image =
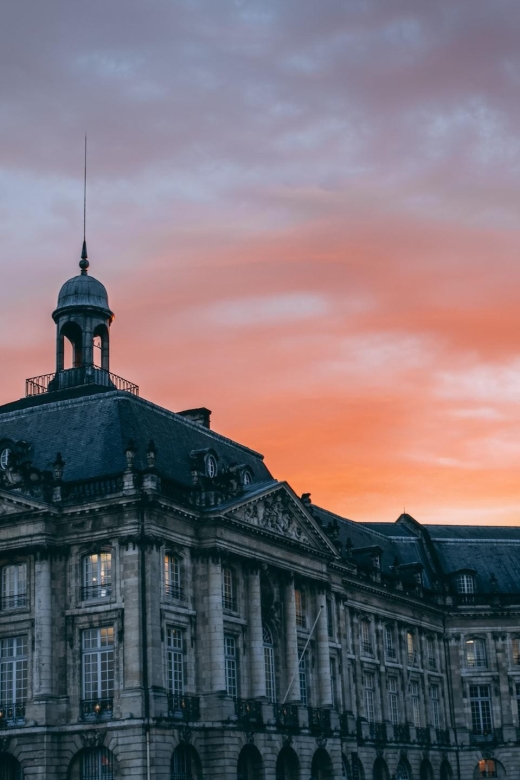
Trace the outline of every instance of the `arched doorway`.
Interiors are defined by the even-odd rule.
[[[295,751],[291,747],[287,746],[280,751],[277,759],[276,768],[276,780],[300,780],[300,765],[298,757]]]
[[[444,759],[441,764],[440,771],[440,780],[453,780],[453,772],[450,764],[448,760]]]
[[[237,767],[237,780],[263,780],[263,764],[261,754],[255,746],[251,745],[246,745],[241,751],[239,757]]]
[[[71,762],[67,776],[69,780],[117,780],[121,777],[116,759],[111,751],[104,747],[100,747],[81,750]]]
[[[389,771],[387,765],[385,761],[382,757],[378,757],[374,762],[373,771],[373,780],[390,780],[390,776]]]
[[[171,780],[202,780],[201,762],[197,752],[191,745],[181,744],[176,747],[173,753],[171,763]]]
[[[478,762],[473,775],[474,780],[480,780],[480,778],[506,778],[506,773],[504,767],[499,761],[493,758],[483,758]]]
[[[365,780],[365,774],[363,765],[357,754],[352,754],[352,764],[353,776],[356,777],[356,773],[359,780]]]
[[[23,780],[23,772],[21,766],[15,757],[7,753],[0,753],[0,780]]]
[[[411,773],[408,764],[402,758],[398,765],[395,775],[395,780],[411,780]]]
[[[312,762],[311,773],[312,780],[334,780],[334,775],[332,763],[330,756],[324,748],[319,748],[314,754]]]
[[[432,765],[428,759],[424,759],[421,763],[420,768],[420,780],[435,780]]]
[[[343,780],[352,780],[352,774],[348,760],[346,756],[342,753],[342,776]]]

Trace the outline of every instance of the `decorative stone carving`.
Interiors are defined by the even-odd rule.
[[[0,736],[0,752],[4,752],[8,750],[10,743],[10,737],[6,736]]]
[[[304,544],[311,545],[310,540],[293,514],[290,510],[288,501],[279,493],[275,496],[257,502],[253,504],[249,504],[233,513],[236,518],[249,524],[284,536]]]
[[[192,731],[187,725],[179,730],[179,737],[180,741],[187,744],[191,742],[192,736]]]
[[[316,737],[316,741],[319,748],[325,748],[327,744],[327,740],[328,741],[326,736],[322,734],[321,734]]]
[[[246,739],[248,744],[254,744],[255,740],[255,732],[253,731],[250,731],[246,732]]]
[[[105,731],[100,731],[91,730],[82,733],[81,736],[85,748],[92,748],[99,747],[103,746],[106,733]]]
[[[284,735],[282,738],[283,745],[286,747],[291,747],[293,743],[293,739],[292,735]]]

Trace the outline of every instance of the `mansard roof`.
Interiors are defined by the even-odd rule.
[[[50,470],[59,451],[66,463],[64,477],[67,481],[95,478],[124,471],[126,465],[125,450],[130,440],[134,441],[136,450],[135,467],[146,468],[146,452],[149,441],[153,439],[157,451],[156,465],[161,474],[184,484],[191,484],[191,451],[211,448],[217,453],[220,468],[233,464],[241,464],[250,468],[254,481],[265,481],[272,478],[260,454],[178,414],[167,410],[143,399],[121,391],[108,391],[91,394],[46,394],[44,402],[11,404],[0,408],[0,440],[25,441],[31,446],[30,457],[33,465],[40,470]]]

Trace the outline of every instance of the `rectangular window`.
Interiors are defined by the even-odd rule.
[[[366,620],[362,620],[360,625],[361,627],[361,649],[363,654],[373,655],[372,644],[370,634],[370,623]]]
[[[513,665],[520,665],[520,639],[516,638],[512,638],[512,661]]]
[[[364,702],[365,708],[365,716],[368,722],[375,722],[374,689],[374,673],[365,673],[363,676]]]
[[[333,607],[333,603],[331,599],[326,599],[327,619],[328,635],[331,639],[334,635],[334,626]]]
[[[266,696],[269,702],[276,702],[276,689],[275,666],[275,661],[274,648],[270,634],[268,643],[264,642],[264,661],[266,684]]]
[[[165,594],[173,598],[182,599],[183,595],[181,584],[181,572],[179,559],[177,557],[167,554],[164,558]]]
[[[222,590],[223,608],[232,611],[237,611],[237,604],[234,572],[228,568],[224,568],[222,571]]]
[[[7,708],[7,720],[15,722],[19,717],[23,717],[23,712],[18,711],[18,718],[16,709],[10,705],[23,705],[27,698],[28,658],[28,645],[26,636],[18,636],[0,639],[0,705]]]
[[[517,709],[517,713],[518,721],[517,722],[520,728],[520,683],[516,683],[516,695]]]
[[[396,651],[394,641],[394,636],[392,627],[386,625],[385,630],[385,655],[387,659],[392,660],[396,660]]]
[[[412,710],[412,715],[413,725],[417,727],[421,726],[420,713],[420,706],[419,683],[420,682],[411,680],[409,686],[409,691]]]
[[[416,651],[415,640],[414,634],[410,630],[407,633],[407,644],[408,664],[412,666],[416,666],[418,664],[418,660]]]
[[[299,589],[295,589],[294,592],[295,603],[296,621],[296,625],[299,627],[306,628],[305,608],[303,592]]]
[[[114,630],[113,625],[101,628],[82,630],[82,648],[83,688],[82,695],[84,701],[89,702],[112,699],[114,687]]]
[[[485,640],[477,638],[478,639],[471,639],[466,641],[466,656],[467,666],[471,668],[475,667],[478,668],[487,668],[487,660]]]
[[[238,697],[238,671],[237,648],[236,638],[231,635],[224,635],[224,642],[225,670],[226,690],[228,695],[235,698]]]
[[[399,723],[399,704],[398,681],[398,677],[387,677],[387,683],[388,697],[390,721],[395,725]]]
[[[436,669],[437,665],[434,640],[431,638],[427,638],[427,649],[428,665],[430,669]]]
[[[105,552],[88,555],[83,560],[83,579],[82,600],[105,598],[111,597],[111,570],[112,556],[110,552]]]
[[[27,603],[27,567],[26,562],[4,566],[1,571],[1,588],[0,609],[5,610],[25,607]]]
[[[167,665],[168,691],[173,694],[180,695],[184,693],[184,641],[182,629],[170,627],[167,630]]]
[[[471,685],[469,689],[470,693],[470,702],[472,722],[472,730],[474,735],[486,735],[492,733],[492,723],[491,708],[490,687],[487,685]]]
[[[330,658],[330,670],[331,692],[331,699],[332,707],[336,709],[336,688],[337,684],[336,663],[336,658]]]
[[[430,688],[430,697],[431,707],[432,723],[435,728],[440,728],[440,711],[439,690],[439,686],[433,684]]]
[[[306,658],[305,654],[301,659],[299,665],[299,671],[300,693],[301,704],[304,706],[308,706],[308,692],[307,677]]]

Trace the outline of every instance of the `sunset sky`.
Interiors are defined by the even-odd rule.
[[[404,508],[422,523],[520,523],[520,1],[514,0],[89,0],[4,2],[0,15],[0,403],[23,396],[25,378],[54,370],[54,330],[51,314],[60,285],[77,271],[82,238],[83,136],[88,131],[89,157],[87,234],[91,273],[107,286],[116,318],[112,328],[112,371],[139,384],[143,397],[174,410],[205,405],[213,410],[213,428],[263,452],[272,474],[325,507],[356,520],[394,521]]]

